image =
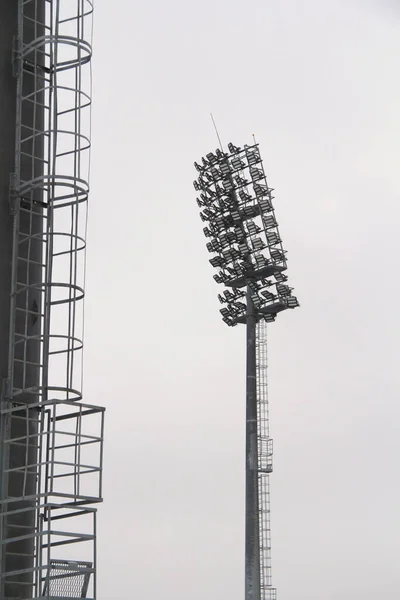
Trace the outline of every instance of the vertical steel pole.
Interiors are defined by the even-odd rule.
[[[0,381],[0,405],[3,406],[4,398],[8,395],[9,387],[8,375],[9,357],[9,337],[11,313],[10,308],[10,301],[13,247],[13,237],[14,221],[10,208],[10,177],[15,169],[15,146],[17,81],[13,73],[13,48],[18,29],[18,2],[9,0],[0,2],[0,95],[1,99],[0,122]],[[6,466],[5,451],[3,440],[6,434],[6,420],[0,416],[0,500],[7,494],[5,487],[7,478],[4,470]],[[5,571],[4,546],[0,551],[0,573]],[[0,506],[0,538],[5,536],[4,527],[5,523],[1,514],[2,510]],[[0,581],[0,598],[5,597],[4,586]]]
[[[19,26],[22,12],[28,17],[23,35],[25,44],[42,35],[45,15],[45,0],[36,0],[28,5],[20,0],[2,0],[0,4],[0,92],[2,109],[0,113],[0,376],[2,381],[1,400],[3,406],[8,399],[12,387],[21,388],[38,387],[40,372],[40,342],[33,337],[40,334],[41,320],[27,319],[26,305],[30,310],[35,302],[40,312],[40,291],[31,287],[25,294],[21,293],[10,302],[13,272],[20,286],[41,283],[41,239],[19,247],[19,255],[25,260],[16,262],[16,250],[23,236],[41,235],[42,221],[40,209],[36,210],[36,216],[21,213],[16,205],[16,215],[12,215],[10,209],[10,176],[15,175],[17,179],[30,180],[42,173],[43,140],[33,137],[30,144],[25,144],[25,156],[16,155],[16,138],[17,122],[21,121],[25,128],[20,135],[28,136],[27,131],[43,130],[44,111],[39,97],[21,106],[21,95],[34,97],[38,85],[34,75],[25,78],[23,85],[18,87],[15,50],[20,47],[22,32]],[[6,423],[0,420],[3,451],[6,436],[19,437],[27,444],[13,445],[0,458],[0,498],[15,498],[3,507],[7,511],[27,510],[2,519],[1,535],[11,538],[21,538],[2,547],[0,570],[2,573],[14,571],[19,572],[0,586],[0,598],[33,597],[33,573],[35,553],[35,502],[24,498],[35,495],[37,486],[37,475],[33,468],[26,470],[26,464],[33,465],[37,462],[38,442],[37,409],[32,409]],[[13,331],[30,337],[30,343],[20,343],[17,348],[13,346]],[[35,403],[38,398],[36,394],[21,394],[18,399],[22,404]],[[26,361],[24,365],[14,370],[14,358]],[[22,469],[13,472],[7,477],[4,469],[9,467]],[[35,199],[41,199],[40,189]]]
[[[248,286],[247,296],[246,341],[247,345],[246,360],[246,485],[245,508],[245,600],[260,600],[260,558],[259,535],[258,486],[258,453],[257,430],[257,392],[256,369],[256,317],[254,305],[251,298],[251,291]]]

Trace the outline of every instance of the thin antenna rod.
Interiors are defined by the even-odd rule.
[[[221,150],[223,151],[223,148],[221,140],[218,132],[214,118],[212,113],[210,113],[211,119],[216,133]]]

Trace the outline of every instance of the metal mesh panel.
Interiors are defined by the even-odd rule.
[[[43,593],[44,597],[82,598],[86,598],[87,591],[92,567],[92,563],[86,562],[79,562],[63,560],[51,560],[51,565]]]

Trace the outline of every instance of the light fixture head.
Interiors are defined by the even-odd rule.
[[[288,276],[283,272],[287,269],[286,254],[283,248],[274,211],[272,190],[267,183],[259,150],[258,144],[241,147],[229,143],[227,153],[218,149],[214,152],[210,152],[194,165],[199,175],[194,184],[195,190],[201,192],[196,204],[201,208],[200,218],[208,224],[203,230],[207,239],[207,249],[213,255],[209,263],[219,271],[214,276],[215,281],[226,288],[223,293],[218,295],[219,300],[226,303],[223,315],[223,320],[232,326],[246,320],[243,304],[237,300],[244,297],[246,287],[250,288],[255,309],[260,318],[274,320],[277,313],[286,308],[293,308],[298,305],[297,298],[291,295],[292,289],[285,285]]]

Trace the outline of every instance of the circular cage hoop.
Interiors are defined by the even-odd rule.
[[[53,232],[47,235],[55,239],[63,238],[67,241],[72,239],[76,245],[75,247],[66,249],[61,251],[53,252],[53,257],[65,255],[69,255],[84,251],[86,247],[86,243],[84,238],[78,235],[64,232]],[[45,238],[44,234],[42,237]]]
[[[24,101],[31,100],[29,101],[34,101],[36,96],[41,96],[45,93],[56,91],[68,92],[74,95],[74,99],[71,103],[71,108],[67,110],[59,112],[59,116],[67,112],[71,112],[76,111],[76,96],[85,98],[86,103],[78,103],[79,110],[82,110],[86,108],[91,106],[92,101],[90,95],[85,91],[64,85],[46,85],[40,88],[35,90],[29,94],[23,96]]]
[[[50,300],[50,305],[53,306],[63,304],[71,304],[80,301],[84,298],[84,289],[77,285],[70,283],[51,282],[49,283],[38,282],[33,284],[27,285],[21,287],[15,292],[14,296],[18,296],[19,294],[23,293],[28,290],[44,291],[49,289],[63,289],[75,292],[73,295],[55,300]]]
[[[48,337],[50,342],[57,340],[60,342],[60,346],[63,341],[68,346],[57,350],[50,350],[49,353],[50,356],[62,354],[68,354],[79,351],[83,349],[83,340],[74,336],[57,334],[50,334]]]
[[[74,56],[68,60],[64,60],[50,65],[50,73],[59,72],[82,66],[90,61],[92,56],[92,52],[91,43],[73,36],[62,35],[46,36],[48,35],[35,38],[30,44],[24,44],[21,52],[22,58],[27,58],[30,54],[40,50],[48,55],[48,51],[46,52],[48,46],[62,46],[74,48],[76,49],[76,56]]]
[[[55,289],[65,289],[75,293],[68,297],[56,300],[51,300],[49,305],[53,306],[63,304],[69,304],[77,302],[83,299],[85,294],[83,288],[75,284],[69,283],[55,283],[53,282],[49,284],[45,284],[45,287]]]
[[[50,334],[48,335],[41,334],[37,335],[25,336],[21,339],[16,340],[15,345],[16,347],[21,344],[23,344],[27,341],[37,341],[42,343],[46,340],[62,340],[69,345],[72,341],[72,347],[61,348],[58,350],[50,351],[48,355],[64,354],[68,353],[77,352],[83,349],[83,340],[74,336],[65,335],[59,334]]]
[[[78,235],[64,232],[54,232],[48,233],[40,232],[27,237],[19,242],[20,246],[25,244],[29,244],[31,240],[42,241],[44,244],[48,238],[61,237],[72,240],[75,240],[76,247],[67,249],[61,251],[53,252],[53,257],[55,257],[64,255],[73,254],[84,251],[86,247],[86,242],[84,238]]]
[[[62,393],[66,395],[66,399],[70,401],[78,401],[82,399],[82,392],[79,391],[73,388],[61,386],[47,386],[48,395],[50,395],[50,392],[57,392]],[[53,399],[57,400],[60,398],[55,398]]]
[[[80,391],[73,388],[68,387],[64,386],[33,386],[33,387],[22,389],[15,388],[12,392],[12,397],[17,398],[22,395],[30,395],[39,396],[37,395],[45,396],[47,390],[47,396],[50,396],[50,392],[57,392],[63,394],[64,398],[52,398],[51,401],[60,401],[66,400],[74,402],[82,400],[83,395]]]
[[[66,175],[51,175],[40,176],[27,182],[22,182],[19,189],[19,193],[22,197],[35,190],[41,190],[50,194],[60,188],[60,194],[53,193],[51,199],[51,204],[58,203],[54,208],[65,206],[79,202],[86,201],[89,191],[89,185],[86,180],[72,176]],[[71,200],[71,202],[62,202],[66,200]],[[67,193],[61,193],[61,190],[65,191]]]
[[[63,142],[66,140],[70,143],[70,147],[62,152],[56,154],[55,159],[70,155],[76,156],[90,149],[91,145],[89,137],[79,132],[68,130],[59,129],[55,130],[51,129],[44,129],[44,130],[21,139],[20,143],[23,144],[29,141],[35,141],[41,138],[51,138],[55,134],[57,134],[58,144],[63,145],[59,142]],[[72,144],[70,141],[72,137]]]

